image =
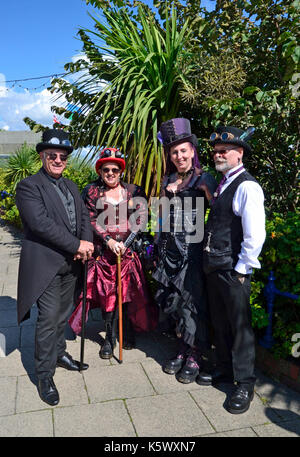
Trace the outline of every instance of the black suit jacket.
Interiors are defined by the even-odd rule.
[[[71,233],[71,228],[65,208],[54,186],[41,170],[36,174],[24,179],[17,185],[16,194],[16,202],[23,224],[25,237],[23,241],[19,265],[18,288],[17,304],[18,310],[18,323],[27,318],[31,307],[45,290],[62,265],[65,259],[72,259],[78,248],[81,240],[93,241],[93,235],[89,215],[75,183],[67,179],[63,178],[74,198],[76,213],[77,231],[76,236]]]

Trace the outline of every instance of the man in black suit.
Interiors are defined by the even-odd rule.
[[[36,302],[38,309],[35,342],[35,363],[39,394],[42,400],[51,405],[58,405],[59,395],[53,380],[56,365],[71,370],[79,371],[79,364],[66,352],[65,327],[73,305],[76,284],[81,272],[83,263],[90,258],[94,249],[92,242],[93,237],[89,216],[77,187],[73,182],[62,177],[67,161],[68,156],[73,150],[66,132],[56,129],[50,129],[43,133],[42,142],[36,145],[36,149],[40,156],[43,166],[36,174],[22,180],[18,185],[16,191],[16,202],[22,220],[25,237],[23,241],[19,267],[18,288],[18,323],[28,318],[31,306]],[[86,370],[89,366],[84,364]]]

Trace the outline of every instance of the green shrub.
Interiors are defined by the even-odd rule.
[[[41,165],[40,157],[39,156],[34,148],[29,147],[25,142],[18,150],[9,157],[3,167],[4,173],[4,182],[11,192],[15,192],[16,187],[18,183],[23,179],[37,172]]]
[[[89,164],[83,163],[81,159],[74,157],[75,158],[70,157],[68,160],[68,164],[63,174],[64,177],[69,179],[76,183],[78,187],[80,192],[81,192],[86,185],[91,182],[97,179],[98,176],[93,166]]]
[[[261,303],[261,299],[260,299],[263,289],[265,285],[262,281],[257,281],[255,282],[251,282],[251,292],[250,301],[252,316],[252,324],[253,328],[261,329],[267,326],[269,321],[267,312],[264,307]]]
[[[273,271],[275,276],[275,284],[278,290],[296,295],[300,295],[300,264],[299,260],[300,248],[300,225],[299,212],[291,212],[283,216],[277,213],[273,214],[272,219],[267,220],[266,225],[267,236],[260,259],[262,266],[262,270],[256,270],[254,276],[256,283],[266,285],[270,271]],[[273,325],[273,336],[276,341],[272,349],[275,356],[285,358],[291,357],[291,349],[294,343],[291,340],[293,334],[300,332],[300,299],[296,300],[276,295],[274,302]],[[266,304],[266,299],[263,294],[263,287],[260,291],[257,289],[257,299],[260,304]]]

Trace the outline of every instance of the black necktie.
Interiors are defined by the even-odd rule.
[[[68,199],[68,190],[63,180],[61,178],[56,181],[56,184],[65,197]]]

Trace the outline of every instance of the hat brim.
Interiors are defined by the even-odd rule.
[[[103,165],[104,164],[109,162],[111,163],[115,163],[121,167],[122,173],[125,169],[126,163],[125,165],[125,160],[121,158],[110,157],[106,157],[104,158],[98,159],[95,165],[95,168],[98,175],[100,174],[100,170]]]
[[[73,149],[73,147],[71,146],[56,144],[48,143],[38,143],[36,146],[36,151],[39,153],[47,149],[58,149],[65,150],[68,154],[72,153]]]
[[[248,153],[252,152],[252,149],[249,144],[246,143],[241,140],[234,140],[236,139],[228,140],[224,141],[220,139],[217,139],[213,141],[209,141],[209,142],[212,147],[216,144],[232,144],[236,146],[242,147],[245,151],[250,152]]]

